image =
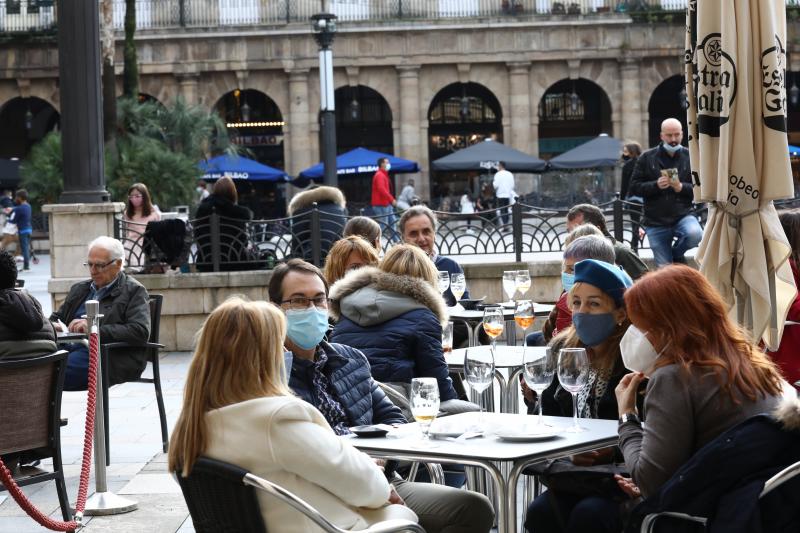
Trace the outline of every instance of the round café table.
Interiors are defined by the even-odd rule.
[[[466,324],[468,333],[468,343],[470,347],[478,345],[478,331],[482,324],[484,310],[466,310],[459,306],[448,307],[449,316],[451,321],[459,321]],[[506,302],[497,305],[503,307],[503,312],[506,323],[505,331],[507,344],[512,345],[516,344],[516,325],[514,321],[514,311],[513,302]],[[554,306],[551,304],[534,303],[534,317],[548,317]]]

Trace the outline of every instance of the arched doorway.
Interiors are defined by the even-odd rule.
[[[545,160],[567,151],[603,133],[611,133],[612,127],[610,101],[604,90],[592,81],[581,78],[575,80],[565,79],[553,84],[544,94],[539,104],[539,156]]]
[[[660,133],[661,123],[668,118],[676,118],[681,122],[684,133],[682,144],[688,147],[687,122],[687,111],[688,103],[685,88],[684,75],[675,75],[661,82],[651,95],[648,106],[649,119],[648,132],[648,147],[656,146],[660,141]]]
[[[451,153],[470,146],[487,139],[503,142],[502,111],[499,101],[489,89],[478,83],[452,83],[439,91],[431,102],[428,113],[429,133],[429,161],[432,162]],[[431,171],[431,199],[435,208],[443,210],[458,210],[457,199],[468,189],[475,197],[479,194],[481,187],[477,178],[479,172],[449,172]]]
[[[393,154],[392,112],[387,102],[380,93],[366,86],[360,85],[338,88],[335,93],[337,154],[341,154],[358,147],[362,147],[376,151]]]
[[[224,120],[233,143],[246,148],[250,152],[247,156],[269,166],[279,169],[284,169],[283,116],[277,104],[268,96],[260,91],[252,89],[235,89],[221,97],[213,108]],[[237,180],[237,189],[240,197],[239,203],[248,207],[253,211],[256,218],[273,218],[285,214],[283,187],[273,182],[249,182]]]
[[[50,132],[58,129],[60,125],[60,115],[53,106],[43,99],[32,97],[26,98],[18,97],[10,100],[0,107],[0,157],[4,159],[18,158],[23,160],[28,154],[32,146],[38,142]]]

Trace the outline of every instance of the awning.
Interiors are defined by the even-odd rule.
[[[551,169],[589,169],[616,166],[620,161],[621,152],[623,143],[621,140],[603,134],[549,160],[548,164]]]
[[[794,192],[787,144],[787,102],[784,78],[786,70],[786,9],[783,0],[706,0],[689,3],[689,29],[687,33],[687,55],[691,60],[686,67],[687,91],[690,103],[688,114],[690,148],[696,200],[710,202],[709,217],[697,257],[704,274],[731,306],[733,316],[757,338],[761,337],[769,348],[776,349],[779,345],[786,314],[797,292],[787,259],[791,251],[772,200],[792,197]]]
[[[498,162],[504,162],[507,170],[511,171],[536,173],[544,170],[547,162],[505,145],[499,142],[488,139],[458,151],[436,160],[431,164],[434,170],[444,171],[495,170]]]
[[[208,180],[216,180],[226,175],[235,180],[262,181],[271,181],[275,182],[288,181],[288,177],[286,173],[282,171],[241,156],[221,155],[205,161],[201,161],[198,166],[204,173],[201,179]]]
[[[374,174],[378,168],[377,162],[381,158],[388,158],[392,173],[410,173],[419,172],[419,167],[416,162],[400,158],[392,155],[374,151],[360,147],[337,156],[336,161],[338,177],[356,174]],[[324,163],[319,163],[300,172],[294,183],[301,178],[319,180],[324,177]]]

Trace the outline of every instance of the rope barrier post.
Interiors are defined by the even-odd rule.
[[[129,512],[138,508],[137,502],[117,495],[107,490],[105,435],[103,410],[105,407],[103,403],[102,384],[103,376],[99,351],[99,319],[103,315],[99,315],[99,301],[90,299],[86,304],[86,316],[90,332],[90,345],[96,343],[97,349],[97,367],[95,420],[93,440],[94,444],[95,492],[87,501],[84,514],[90,516],[112,515]]]

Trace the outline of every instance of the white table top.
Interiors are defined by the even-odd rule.
[[[589,449],[614,445],[618,442],[617,420],[580,419],[579,424],[588,430],[581,433],[570,433],[562,432],[552,439],[530,442],[508,442],[499,439],[494,433],[503,428],[520,428],[537,424],[535,416],[498,413],[482,413],[488,435],[457,442],[445,439],[434,439],[435,447],[426,446],[416,423],[400,426],[383,438],[369,438],[347,437],[356,448],[375,455],[410,454],[451,461],[461,458],[470,458],[497,461],[515,461],[521,459],[532,459],[543,460],[555,457],[560,457]],[[446,424],[451,428],[461,426],[465,429],[475,425],[480,413],[470,412],[437,419],[431,427],[435,430],[438,424]],[[544,417],[544,422],[559,429],[571,427],[572,421],[569,417],[549,417]]]
[[[495,368],[517,368],[523,366],[523,346],[510,346],[503,345],[495,347]],[[459,369],[463,367],[465,357],[467,350],[472,351],[488,351],[492,348],[488,345],[483,345],[466,348],[456,349],[450,352],[445,353],[445,359],[448,365],[451,369],[455,368]],[[525,354],[537,354],[541,357],[544,357],[546,353],[546,347],[525,347]]]

